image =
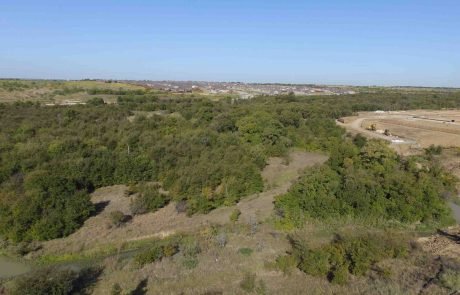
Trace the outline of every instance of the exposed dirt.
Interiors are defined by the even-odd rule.
[[[406,145],[412,149],[421,148],[425,148],[433,144],[445,147],[460,147],[460,110],[443,110],[439,111],[419,110],[411,111],[373,112],[363,112],[356,116],[343,118],[337,123],[353,133],[358,132],[368,137],[383,139],[392,142],[392,146],[398,151],[407,152]],[[387,136],[378,132],[366,130],[366,127],[376,124],[376,129],[382,132],[387,129],[393,136]]]
[[[262,174],[266,183],[267,191],[246,197],[235,206],[218,208],[207,214],[199,214],[188,217],[182,213],[177,213],[174,202],[154,213],[136,216],[127,224],[118,228],[109,227],[109,216],[110,212],[117,210],[129,215],[129,209],[130,197],[125,196],[126,186],[119,185],[98,189],[92,196],[92,201],[99,206],[101,212],[97,215],[88,219],[80,229],[68,237],[45,242],[43,246],[43,253],[62,253],[77,252],[109,243],[137,240],[155,237],[163,237],[178,232],[184,232],[196,230],[207,224],[223,224],[228,223],[231,212],[237,207],[241,211],[240,222],[248,222],[261,221],[269,217],[273,210],[273,201],[275,196],[286,193],[292,182],[299,176],[300,171],[307,167],[327,161],[327,156],[321,154],[295,151],[289,155],[289,163],[285,164],[281,158],[271,158]]]
[[[432,236],[419,238],[418,241],[422,247],[423,250],[434,255],[448,258],[456,260],[460,263],[460,226],[454,226],[456,227],[451,227],[445,230],[440,231],[436,234]]]

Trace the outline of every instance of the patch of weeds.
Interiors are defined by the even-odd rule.
[[[246,256],[251,256],[251,255],[253,252],[254,251],[250,248],[240,248],[238,251],[241,255]]]
[[[458,270],[450,269],[446,269],[440,276],[439,280],[441,285],[446,288],[456,291],[460,290],[460,271]]]
[[[237,222],[241,214],[241,211],[238,209],[234,209],[231,214],[230,217],[230,221],[233,222]]]
[[[277,256],[274,267],[277,270],[281,271],[286,275],[287,275],[291,274],[293,270],[297,265],[297,260],[294,256],[290,255],[285,255],[281,256]]]
[[[256,287],[256,276],[255,274],[247,273],[243,278],[243,279],[240,283],[240,288],[249,293],[254,291]]]
[[[193,269],[197,267],[198,263],[198,259],[195,257],[185,257],[185,258],[182,263],[183,266],[188,269]]]

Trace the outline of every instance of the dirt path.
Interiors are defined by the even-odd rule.
[[[284,163],[282,158],[271,158],[262,173],[266,187],[266,191],[246,197],[235,206],[218,208],[207,214],[199,214],[188,217],[184,214],[176,213],[175,204],[172,203],[156,212],[133,217],[131,222],[120,228],[109,228],[109,213],[117,209],[129,215],[129,205],[130,199],[124,195],[126,186],[120,185],[98,189],[92,196],[92,202],[103,205],[99,214],[87,220],[82,228],[68,237],[45,242],[43,246],[43,253],[62,253],[77,252],[110,243],[138,240],[155,237],[164,237],[179,232],[196,230],[207,224],[221,224],[228,223],[231,212],[237,207],[241,211],[240,222],[248,222],[254,220],[261,221],[270,216],[273,211],[273,201],[276,196],[285,193],[300,174],[301,170],[314,165],[323,163],[327,160],[327,156],[320,154],[295,151],[289,155],[289,163]]]

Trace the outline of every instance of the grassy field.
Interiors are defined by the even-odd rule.
[[[140,86],[123,83],[114,82],[108,83],[100,81],[68,81],[28,80],[0,80],[0,102],[31,101],[47,104],[53,103],[58,104],[65,103],[66,101],[85,102],[91,98],[100,97],[109,102],[115,102],[117,95],[103,94],[94,95],[89,93],[92,89],[117,91],[122,90],[134,91],[137,90],[144,90],[145,88]]]

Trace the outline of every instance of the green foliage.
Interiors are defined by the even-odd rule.
[[[309,247],[307,242],[300,238],[291,239],[291,243],[293,247],[293,252],[292,257],[296,259],[299,269],[308,274],[315,276],[327,277],[332,283],[342,284],[346,283],[350,274],[361,276],[365,274],[375,263],[387,258],[393,258],[404,257],[408,250],[408,244],[404,237],[396,233],[375,233],[349,237],[339,236],[329,244],[321,247],[313,248]]]
[[[161,245],[155,244],[148,249],[138,254],[134,257],[134,261],[137,266],[141,267],[147,264],[149,264],[160,260],[164,257],[163,248]]]
[[[244,291],[249,293],[254,291],[256,287],[256,275],[251,273],[250,273],[245,274],[245,275],[240,283],[240,286]]]
[[[363,88],[359,94],[342,96],[289,96],[259,97],[249,100],[211,100],[207,98],[167,95],[169,99],[161,99],[155,91],[102,88],[69,87],[66,83],[45,81],[0,81],[0,88],[9,91],[23,91],[43,84],[55,90],[51,96],[85,92],[89,95],[117,95],[117,104],[102,104],[102,100],[94,98],[85,105],[62,107],[42,107],[37,103],[23,102],[0,105],[0,235],[17,242],[27,240],[46,240],[69,235],[81,226],[94,211],[88,195],[96,188],[117,184],[130,184],[140,182],[161,182],[164,189],[171,193],[167,198],[160,197],[155,193],[145,193],[151,197],[139,198],[141,210],[149,212],[165,205],[170,200],[186,202],[187,214],[206,213],[220,206],[234,205],[243,197],[263,190],[263,181],[260,173],[268,157],[284,155],[290,147],[331,152],[330,168],[312,175],[323,184],[317,185],[302,178],[310,197],[303,193],[300,184],[284,198],[278,200],[277,209],[284,217],[284,221],[289,227],[299,226],[306,216],[325,217],[343,215],[389,216],[394,219],[412,222],[438,222],[446,216],[445,206],[437,198],[446,178],[439,168],[407,172],[398,158],[377,145],[356,137],[354,146],[343,142],[344,130],[336,126],[334,119],[360,111],[420,108],[440,109],[460,107],[460,94],[455,91],[401,91]],[[138,111],[149,112],[138,116]],[[356,190],[356,201],[351,197]],[[316,193],[325,198],[313,197]]]
[[[187,269],[195,269],[199,262],[197,258],[193,257],[185,257],[183,261],[182,260],[182,265]]]
[[[121,287],[118,283],[116,283],[112,285],[111,295],[121,295],[123,291]]]
[[[441,285],[451,290],[456,291],[460,290],[460,270],[458,269],[451,269],[449,268],[447,269],[441,273],[439,280]]]
[[[293,269],[297,266],[298,262],[296,258],[292,255],[283,255],[277,257],[275,263],[275,267],[276,269],[281,271],[286,275],[287,275],[291,274]]]
[[[119,227],[125,222],[126,218],[124,214],[120,211],[116,210],[118,211],[112,211],[109,216],[110,218],[111,224],[116,227]]]
[[[153,263],[162,259],[168,257],[172,256],[179,252],[180,246],[182,244],[179,237],[174,237],[166,239],[154,241],[148,248],[134,256],[134,264],[139,267],[142,267],[147,264]]]
[[[442,147],[438,145],[439,146],[436,146],[432,144],[425,150],[426,154],[431,156],[436,155],[440,155],[442,152]]]
[[[94,282],[94,281],[100,273],[100,270],[94,269],[84,269],[78,272],[66,269],[50,268],[44,268],[23,276],[21,276],[14,280],[11,288],[8,294],[17,295],[23,294],[38,295],[45,295],[76,294],[82,294],[89,285]]]
[[[239,218],[240,214],[241,216],[241,211],[238,209],[234,209],[231,214],[230,217],[230,221],[233,222],[237,222]]]
[[[253,252],[253,249],[249,248],[240,248],[238,251],[241,255],[246,256],[251,256]]]
[[[88,105],[95,106],[100,106],[105,104],[104,99],[97,97],[95,97],[91,99],[86,102]]]
[[[332,152],[328,165],[309,169],[301,179],[290,189],[288,193],[276,199],[276,206],[281,223],[297,227],[301,227],[307,218],[314,218],[323,220],[343,216],[362,217],[376,220],[380,218],[408,223],[427,223],[448,224],[451,220],[449,210],[441,196],[445,191],[453,190],[455,181],[445,172],[435,164],[427,162],[428,167],[419,169],[413,164],[414,158],[401,159],[383,142],[372,140],[363,145],[360,149],[351,142],[346,142]]]
[[[136,215],[150,212],[154,212],[159,209],[163,207],[169,203],[170,199],[167,195],[160,193],[158,185],[146,184],[140,184],[134,189],[139,193],[132,201],[130,205],[131,212]]]

